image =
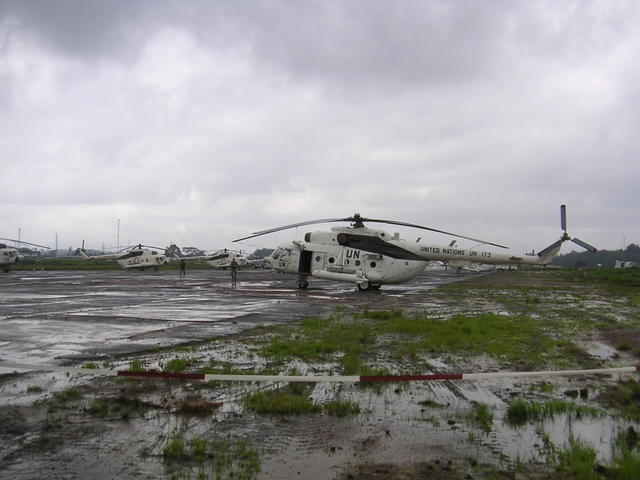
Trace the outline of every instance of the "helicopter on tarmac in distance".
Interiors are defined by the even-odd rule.
[[[403,226],[436,232],[506,249],[505,246],[424,226],[399,221],[365,218],[356,213],[351,217],[307,221],[261,231],[233,241],[238,242],[266,234],[301,226],[321,223],[350,222],[348,227],[336,226],[327,231],[306,232],[303,241],[293,241],[279,246],[269,258],[272,268],[278,272],[296,274],[298,278],[298,288],[308,288],[308,278],[312,277],[327,280],[355,283],[360,290],[378,289],[384,284],[400,284],[410,280],[422,273],[430,261],[466,261],[497,265],[547,265],[558,253],[563,243],[569,240],[594,253],[596,248],[576,238],[571,238],[566,232],[566,206],[561,205],[561,226],[563,233],[560,239],[535,254],[496,253],[492,251],[460,248],[449,245],[437,245],[406,241],[396,233],[392,236],[385,231],[366,227],[364,223],[380,223]]]
[[[12,266],[22,260],[22,256],[17,248],[9,246],[3,243],[0,243],[0,267],[4,273],[9,272]],[[5,238],[0,238],[0,240],[8,241],[37,247],[45,249],[49,249],[50,247],[40,245],[24,241]]]
[[[143,271],[147,268],[152,268],[157,271],[160,266],[170,263],[164,252],[165,248],[149,246],[140,244],[133,247],[128,247],[124,250],[113,254],[97,255],[90,256],[86,254],[83,240],[83,246],[76,252],[86,260],[115,260],[120,266],[126,270],[139,270]],[[158,250],[164,253],[159,253]]]
[[[241,251],[227,249],[225,248],[208,255],[186,256],[185,257],[175,254],[176,258],[187,261],[203,261],[217,269],[226,269],[231,267],[232,260],[235,259],[237,266],[240,267],[247,265],[250,263],[248,259],[242,255]]]

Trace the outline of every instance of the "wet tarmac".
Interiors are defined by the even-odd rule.
[[[541,451],[542,435],[560,445],[572,434],[597,442],[599,460],[610,458],[615,436],[630,423],[604,417],[576,419],[567,415],[515,429],[504,423],[506,405],[518,395],[526,395],[540,379],[395,385],[381,390],[362,389],[355,385],[314,384],[309,396],[319,405],[338,398],[359,404],[361,414],[339,418],[322,415],[271,416],[245,412],[241,401],[248,393],[278,385],[227,384],[205,391],[208,399],[222,406],[207,418],[177,415],[169,409],[157,409],[126,421],[88,417],[85,411],[66,411],[54,417],[33,403],[68,387],[81,387],[88,398],[123,395],[124,389],[136,389],[137,397],[152,404],[169,403],[197,387],[189,384],[117,383],[111,378],[40,372],[13,373],[0,368],[0,421],[7,423],[0,434],[0,479],[74,478],[172,478],[172,471],[163,460],[162,448],[177,430],[188,438],[225,439],[229,442],[246,441],[260,450],[261,479],[301,478],[306,479],[348,478],[342,474],[352,465],[396,465],[403,468],[428,461],[433,466],[461,460],[468,463],[458,469],[459,479],[474,472],[467,459],[499,466],[545,459]],[[0,359],[15,362],[78,366],[93,362],[125,368],[132,359],[144,358],[147,366],[156,367],[166,351],[202,345],[202,349],[189,354],[248,363],[258,361],[243,347],[241,333],[259,326],[295,324],[303,318],[337,311],[358,312],[368,308],[420,310],[436,316],[490,311],[503,313],[504,306],[478,295],[457,303],[432,293],[437,286],[481,276],[433,269],[407,284],[383,287],[378,291],[360,292],[354,285],[312,280],[308,290],[298,290],[295,277],[262,270],[241,270],[237,285],[232,285],[228,271],[202,270],[189,272],[185,279],[172,272],[91,271],[87,272],[12,272],[0,278]],[[469,412],[477,402],[488,406],[494,414],[493,429],[485,434],[469,422]],[[467,358],[452,368],[504,369],[489,358]],[[595,393],[600,378],[559,380],[556,392],[587,385]],[[448,357],[426,359],[434,372],[452,372]],[[331,369],[332,365],[290,365],[302,374]],[[211,473],[201,477],[196,468],[177,478],[218,478]],[[602,356],[609,362],[614,354],[601,344]],[[59,444],[54,448],[41,448],[42,438]],[[380,473],[376,478],[393,478]]]
[[[167,272],[90,271],[86,272],[13,272],[0,276],[0,358],[7,361],[28,363],[61,364],[64,360],[96,359],[144,351],[152,347],[162,347],[228,335],[259,325],[283,324],[330,311],[340,305],[346,309],[381,308],[396,308],[415,294],[442,284],[464,279],[467,275],[441,270],[430,271],[410,283],[398,286],[386,286],[380,291],[360,292],[355,285],[312,279],[309,289],[297,289],[295,276],[277,274],[264,270],[243,270],[234,286],[227,271],[201,270],[190,272],[186,278]]]

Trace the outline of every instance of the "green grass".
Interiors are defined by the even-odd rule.
[[[77,388],[67,388],[67,389],[53,393],[49,398],[36,402],[36,405],[42,405],[46,407],[49,412],[68,409],[72,406],[84,396],[81,390]]]
[[[165,363],[164,368],[164,372],[179,373],[184,372],[188,367],[197,362],[193,359],[185,358],[174,358]]]
[[[556,468],[559,472],[571,475],[580,480],[601,480],[602,478],[598,470],[598,466],[596,460],[596,450],[592,447],[584,444],[577,440],[571,439],[569,445],[566,449],[562,450],[557,453],[557,461]]]
[[[261,469],[259,451],[249,443],[243,440],[232,441],[226,440],[212,440],[197,436],[189,439],[183,433],[174,432],[167,440],[162,452],[163,460],[172,472],[169,478],[176,479],[225,480],[255,480]]]
[[[146,370],[142,361],[137,359],[136,359],[132,361],[131,361],[129,369],[129,371],[134,372],[142,372]]]
[[[343,417],[360,413],[360,408],[358,404],[352,401],[333,400],[329,402],[324,405],[324,411],[329,415],[339,417]]]
[[[587,269],[578,271],[572,270],[560,271],[561,278],[569,281],[595,284],[611,288],[628,287],[640,287],[640,268],[627,268],[623,269],[605,268]]]
[[[366,311],[352,318],[339,316],[307,319],[299,328],[273,329],[270,341],[260,349],[259,353],[266,358],[282,362],[295,358],[311,361],[330,359],[341,362],[343,374],[364,374],[365,365],[373,359],[377,361],[376,354],[383,352],[389,355],[397,362],[404,363],[403,370],[413,369],[417,372],[425,370],[424,357],[446,353],[479,355],[486,354],[504,361],[518,363],[518,368],[524,369],[551,365],[555,367],[582,366],[590,367],[592,361],[586,353],[561,335],[549,335],[549,322],[526,315],[499,315],[491,313],[476,315],[459,315],[446,319],[406,315],[401,311]],[[552,327],[562,329],[562,323],[558,322]]]
[[[285,392],[273,391],[267,392],[258,392],[245,397],[244,404],[246,408],[256,413],[263,414],[276,414],[280,415],[287,414],[297,415],[318,412],[322,409],[307,396]]]
[[[619,381],[616,385],[611,386],[605,389],[600,395],[598,400],[605,406],[615,408],[625,417],[635,420],[640,420],[640,383],[634,379],[631,378]]]
[[[607,480],[637,480],[640,476],[640,455],[636,452],[628,449],[614,456],[614,464],[606,470],[605,476]]]
[[[186,456],[186,449],[187,445],[182,435],[178,433],[174,433],[170,438],[164,448],[162,454],[165,461],[169,460],[176,460],[181,459]]]
[[[529,402],[520,398],[512,402],[507,409],[506,422],[512,426],[520,426],[530,422],[543,421],[563,414],[579,416],[598,416],[602,415],[602,411],[596,408],[583,406],[571,402],[567,402],[560,400],[550,400],[540,403]]]
[[[478,425],[484,433],[488,433],[492,430],[493,420],[493,414],[487,404],[476,403],[470,415],[470,418],[474,424]]]
[[[148,410],[149,406],[143,402],[136,398],[130,398],[123,396],[110,398],[106,397],[95,398],[87,405],[86,410],[92,416],[103,418],[112,415],[124,420],[129,419],[132,414],[141,414]]]

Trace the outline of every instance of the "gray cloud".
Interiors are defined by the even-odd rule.
[[[636,30],[639,8],[634,2],[467,2],[313,1],[196,2],[158,1],[114,2],[70,1],[5,1],[0,3],[0,149],[6,174],[0,178],[0,232],[7,237],[20,226],[42,243],[64,228],[70,241],[99,243],[112,234],[115,218],[121,218],[133,237],[147,243],[164,240],[218,247],[249,231],[300,220],[355,213],[410,221],[506,243],[520,249],[539,248],[559,236],[558,205],[567,202],[575,234],[603,247],[617,248],[621,229],[631,241],[640,241],[634,205],[640,201],[637,189],[638,65],[639,37]]]

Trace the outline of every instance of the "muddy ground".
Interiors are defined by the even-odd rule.
[[[263,414],[248,410],[242,399],[257,391],[292,388],[282,383],[206,383],[198,381],[146,380],[0,369],[0,478],[22,479],[199,478],[323,479],[372,478],[553,478],[553,468],[547,465],[549,442],[562,447],[572,437],[593,444],[603,465],[610,461],[618,433],[640,425],[611,411],[598,416],[559,415],[538,423],[512,427],[505,422],[505,410],[515,397],[536,400],[570,398],[582,405],[602,408],[596,397],[605,387],[619,381],[619,375],[497,380],[394,384],[372,389],[353,384],[310,384],[307,394],[319,407],[337,400],[359,406],[359,412],[336,417],[325,410],[304,414]],[[270,335],[270,327],[299,325],[305,317],[337,315],[347,318],[364,310],[398,310],[440,318],[489,312],[507,316],[524,314],[580,317],[607,324],[607,328],[575,332],[572,340],[581,351],[580,366],[610,366],[635,365],[640,347],[637,301],[546,272],[508,272],[477,275],[431,270],[409,284],[362,293],[351,285],[317,281],[307,290],[297,290],[294,278],[265,271],[241,271],[238,285],[231,285],[227,272],[194,271],[185,280],[170,272],[12,272],[0,278],[0,358],[5,361],[116,369],[142,368],[161,369],[177,358],[186,362],[188,372],[208,364],[253,374],[277,368],[276,374],[341,374],[336,358],[314,363],[293,359],[275,366],[255,347],[257,337]],[[421,353],[420,361],[433,373],[524,370],[526,362],[442,351]],[[472,420],[473,408],[480,403],[492,411],[489,429]],[[399,374],[403,365],[391,365],[373,352],[369,361]]]

